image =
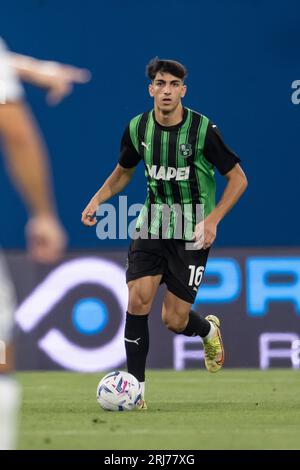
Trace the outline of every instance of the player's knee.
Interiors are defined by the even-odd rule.
[[[152,297],[151,292],[150,292],[145,289],[137,287],[130,290],[129,295],[129,311],[133,313],[149,313],[150,307],[151,307]]]
[[[174,332],[175,333],[180,333],[185,329],[186,325],[186,320],[180,316],[173,313],[174,314],[167,314],[165,313],[162,318],[165,325],[169,330]]]

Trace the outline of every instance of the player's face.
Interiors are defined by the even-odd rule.
[[[186,86],[181,79],[170,74],[166,73],[158,72],[156,76],[152,82],[149,86],[149,90],[150,96],[154,98],[154,104],[163,112],[168,113],[174,111],[177,107],[185,95],[186,91]]]

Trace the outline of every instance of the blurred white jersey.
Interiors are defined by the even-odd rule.
[[[9,53],[5,43],[0,36],[0,105],[3,104],[18,101],[24,97],[24,91],[21,83],[15,72],[9,63]]]

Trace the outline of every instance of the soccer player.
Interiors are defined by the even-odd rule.
[[[214,314],[203,318],[191,310],[205,270],[209,250],[216,237],[217,226],[229,210],[235,205],[247,186],[246,177],[239,164],[240,160],[224,143],[217,127],[205,116],[183,106],[182,101],[187,89],[185,82],[187,71],[183,65],[175,61],[155,58],[147,65],[147,74],[150,80],[149,92],[154,101],[154,109],[139,115],[131,120],[123,135],[119,162],[113,172],[94,196],[82,213],[82,222],[89,227],[96,223],[95,213],[98,206],[125,188],[132,178],[136,166],[142,159],[146,171],[148,192],[146,201],[138,219],[134,239],[129,247],[126,277],[129,294],[125,331],[125,343],[128,371],[140,381],[145,395],[145,366],[149,346],[148,317],[158,287],[163,281],[167,287],[162,309],[162,319],[167,328],[176,333],[188,336],[200,336],[203,340],[206,368],[211,372],[216,372],[223,366],[224,352],[220,331],[220,321]],[[214,166],[226,178],[227,184],[219,203],[215,205],[215,189]],[[181,213],[165,210],[175,205],[181,209]],[[169,211],[168,221],[163,220]],[[141,409],[147,408],[144,400]],[[182,220],[187,221],[182,229]]]
[[[19,77],[32,83],[47,89],[49,102],[56,104],[71,91],[73,83],[85,83],[89,78],[89,72],[84,70],[53,62],[40,61],[30,57],[12,54],[0,37],[0,136],[8,168],[16,187],[20,190],[22,197],[28,208],[29,218],[26,228],[28,249],[33,259],[39,262],[50,263],[57,261],[63,253],[66,242],[66,236],[57,216],[52,191],[48,166],[48,159],[47,152],[37,125],[24,98],[24,94]],[[20,390],[12,374],[14,370],[12,339],[14,300],[13,288],[7,272],[3,258],[0,252],[0,346],[1,350],[0,373],[0,450],[11,449],[15,447],[16,419],[20,401]],[[14,224],[14,213],[7,223]]]

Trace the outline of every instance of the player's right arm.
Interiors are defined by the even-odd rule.
[[[95,215],[98,207],[115,195],[121,192],[129,183],[137,165],[141,159],[141,157],[133,145],[131,140],[129,128],[127,126],[122,138],[119,162],[112,173],[107,179],[103,185],[92,198],[83,211],[81,220],[84,225],[89,226],[95,225],[97,221]]]
[[[131,179],[136,168],[124,168],[118,163],[115,169],[107,179],[103,185],[96,193],[88,204],[83,211],[81,220],[83,224],[87,226],[91,226],[95,225],[96,221],[95,213],[96,213],[98,206],[110,199],[112,197],[120,192],[127,186]]]

